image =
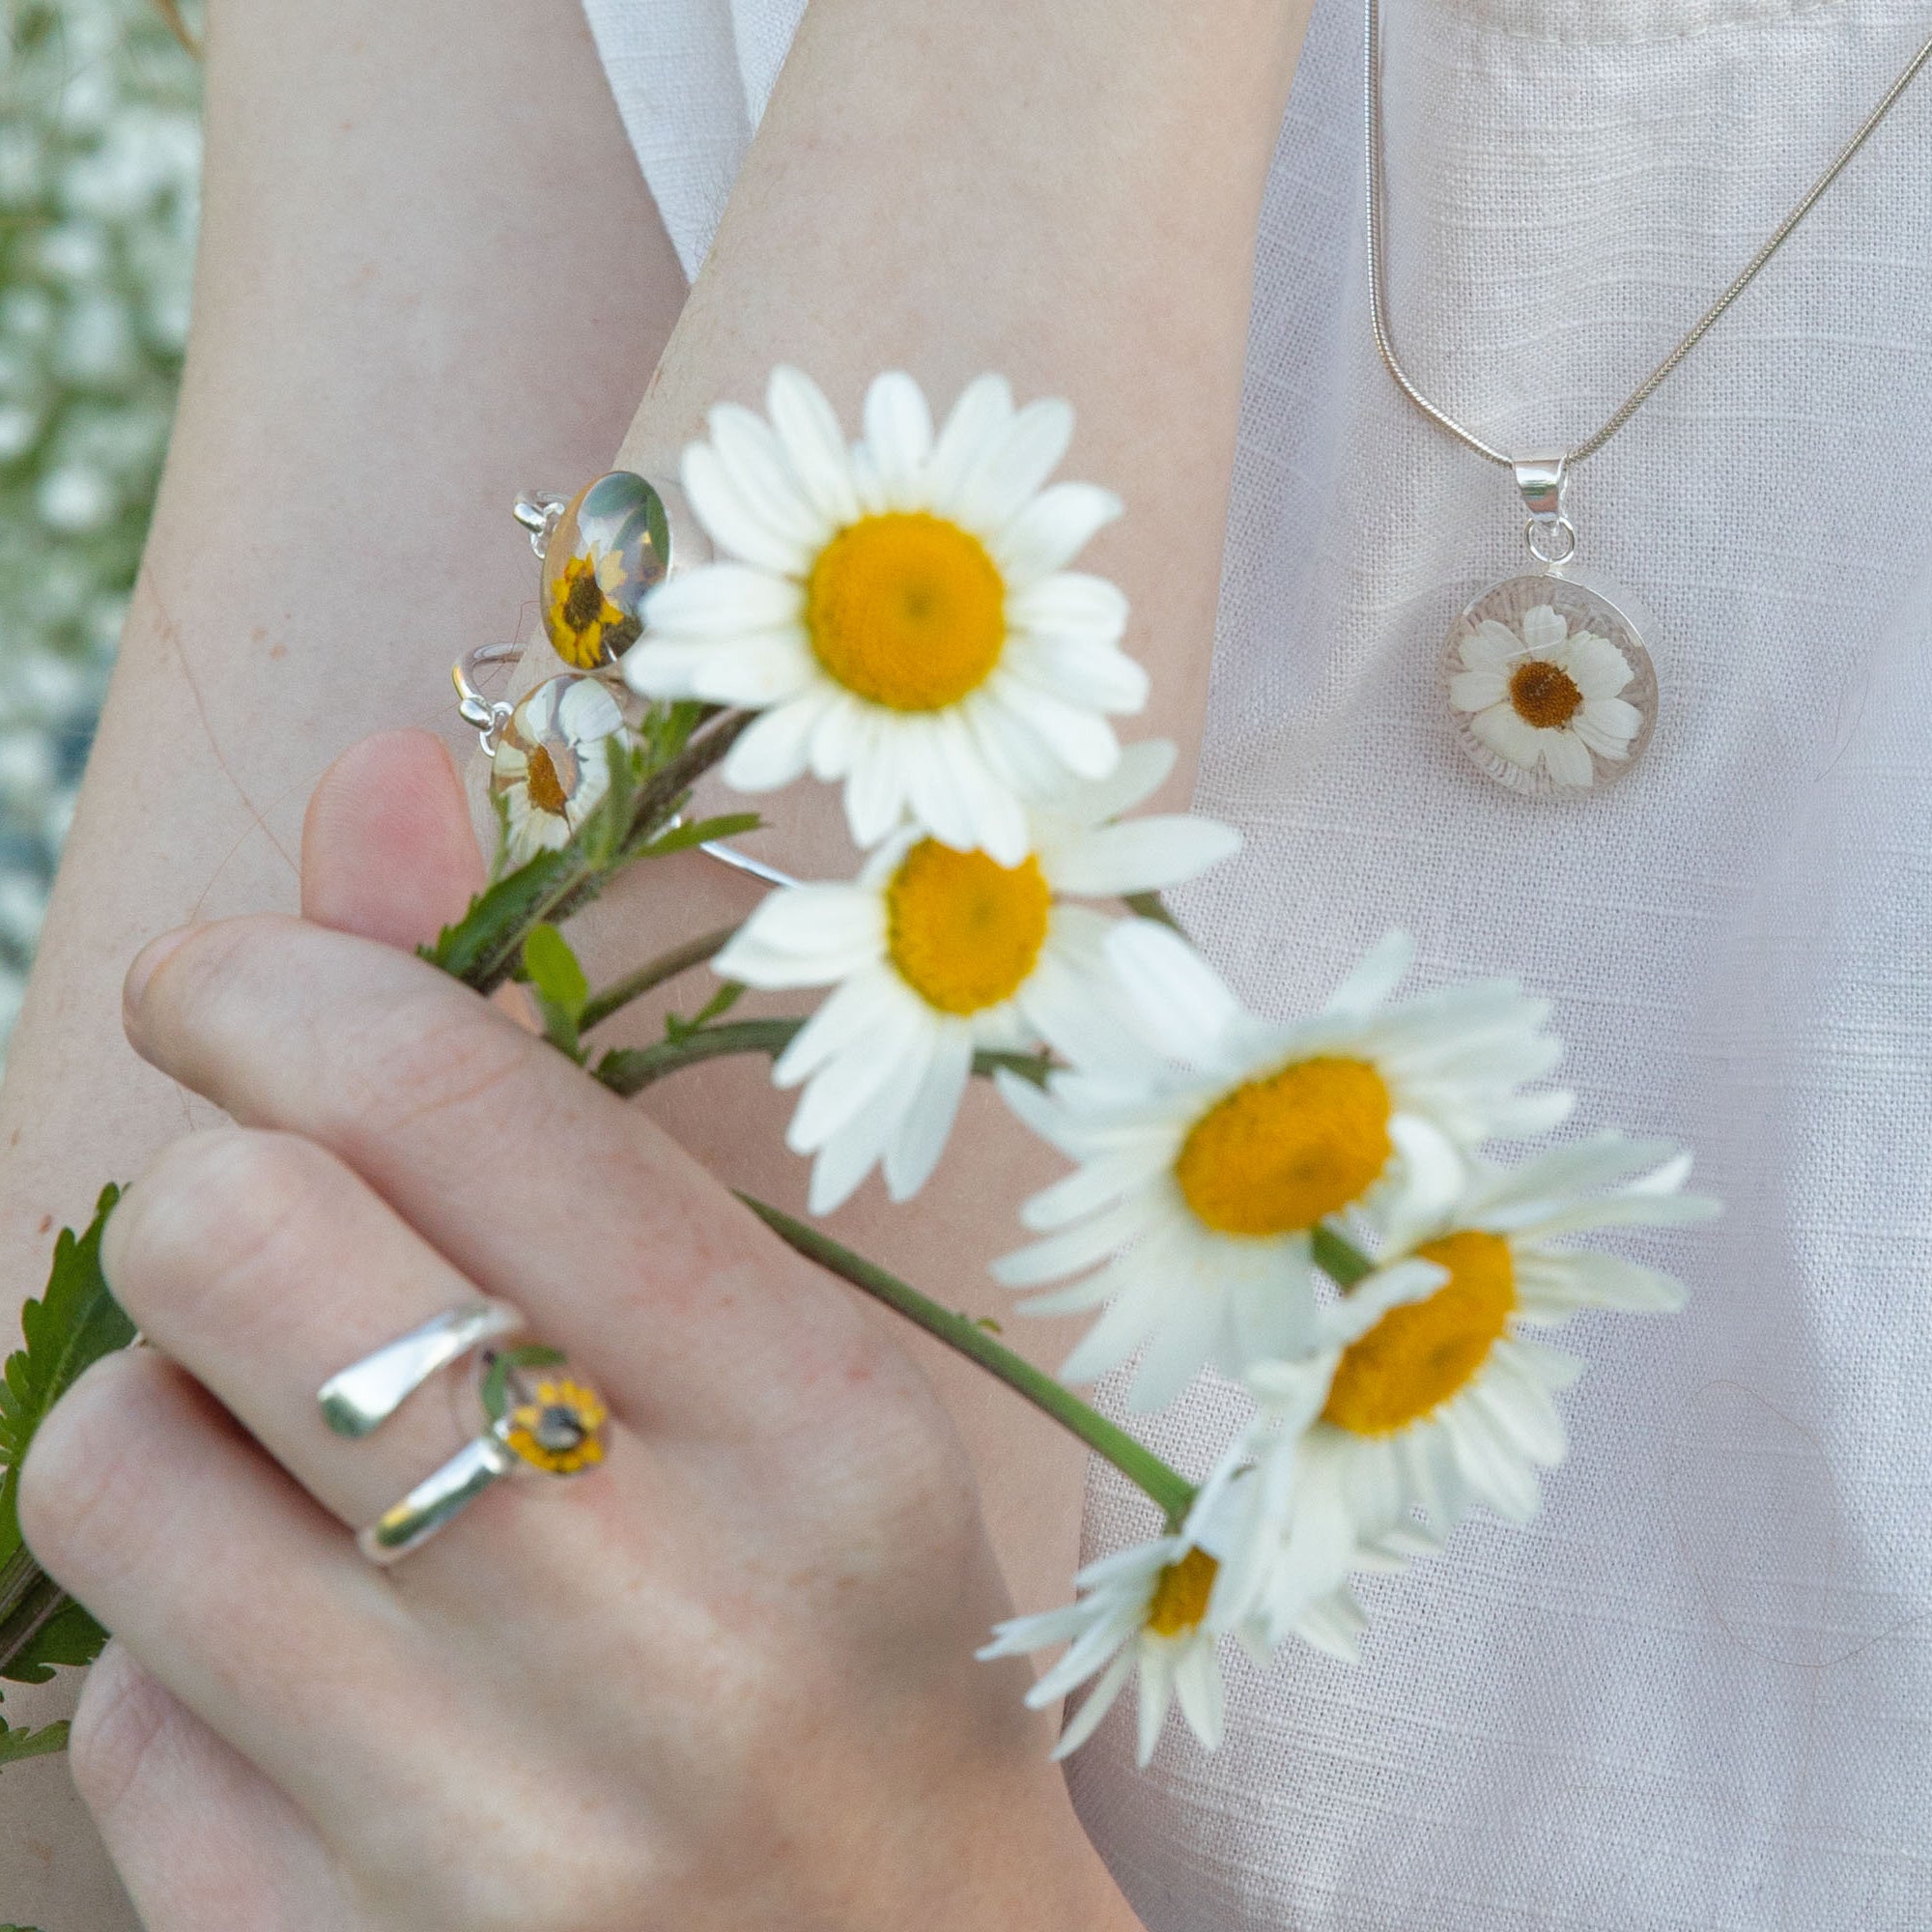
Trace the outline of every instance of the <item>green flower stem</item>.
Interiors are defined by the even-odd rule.
[[[1169,1464],[965,1315],[949,1311],[907,1284],[800,1221],[742,1192],[737,1197],[797,1252],[896,1311],[1003,1381],[1103,1457],[1152,1499],[1177,1528],[1195,1499],[1196,1488]]]
[[[1326,1222],[1317,1225],[1312,1234],[1312,1253],[1315,1264],[1346,1293],[1376,1269],[1377,1263]]]
[[[727,1022],[694,1028],[642,1049],[617,1049],[606,1054],[595,1068],[595,1078],[619,1095],[633,1095],[668,1076],[709,1059],[746,1053],[762,1053],[776,1059],[807,1022],[793,1018]],[[1000,1070],[1009,1071],[1037,1085],[1043,1085],[1052,1064],[1046,1056],[986,1050],[975,1054],[973,1072],[985,1078]]]
[[[740,929],[738,923],[709,932],[654,959],[594,995],[585,1003],[578,1019],[579,1033],[588,1033],[635,999],[676,977],[713,958]]]

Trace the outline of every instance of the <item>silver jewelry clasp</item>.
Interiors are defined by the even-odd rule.
[[[1568,452],[1520,458],[1512,464],[1515,479],[1528,514],[1524,539],[1534,558],[1552,568],[1568,562],[1577,550],[1577,529],[1563,507],[1568,479]]]
[[[452,679],[457,693],[459,716],[479,732],[483,751],[493,756],[501,733],[512,718],[514,707],[506,701],[486,699],[472,682],[482,668],[515,661],[521,648],[513,644],[492,644],[473,649],[452,667]]]
[[[512,514],[528,534],[532,550],[540,560],[546,555],[550,540],[568,506],[569,499],[553,492],[526,491],[516,498]]]

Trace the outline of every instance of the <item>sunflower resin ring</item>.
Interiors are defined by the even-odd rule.
[[[559,1478],[582,1474],[603,1463],[607,1450],[610,1411],[590,1383],[572,1374],[563,1352],[538,1343],[484,1352],[478,1390],[485,1427],[473,1439],[357,1534],[357,1548],[368,1561],[384,1568],[427,1543],[491,1487],[507,1477],[540,1474]],[[423,1339],[440,1324],[433,1323],[334,1378],[324,1389],[332,1390],[395,1351],[414,1346],[423,1358],[438,1353],[435,1368],[448,1364],[448,1350],[423,1350]],[[468,1311],[458,1311],[440,1322],[459,1321]],[[325,1413],[336,1424],[325,1395]]]

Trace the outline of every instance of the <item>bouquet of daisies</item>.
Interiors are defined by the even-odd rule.
[[[1058,1748],[1076,1749],[1137,1674],[1143,1761],[1175,1704],[1208,1747],[1222,1735],[1221,1637],[1264,1658],[1295,1640],[1353,1659],[1365,1620],[1350,1578],[1432,1556],[1474,1507],[1524,1521],[1565,1443],[1556,1399],[1582,1366],[1541,1337],[1580,1308],[1671,1311],[1683,1297],[1674,1279],[1575,1238],[1609,1227],[1683,1225],[1716,1209],[1684,1188],[1689,1159],[1668,1144],[1604,1132],[1523,1150],[1567,1120],[1546,1004],[1500,980],[1403,994],[1412,950],[1399,934],[1378,943],[1314,1013],[1286,1020],[1252,1013],[1181,933],[1159,895],[1233,856],[1238,836],[1198,816],[1136,813],[1173,768],[1171,745],[1121,742],[1114,723],[1145,707],[1147,674],[1122,648],[1128,605],[1116,585],[1070,566],[1122,503],[1094,484],[1052,480],[1073,432],[1065,402],[1016,404],[997,376],[970,384],[940,425],[906,374],[873,382],[856,443],[805,375],[779,369],[763,414],[722,405],[681,464],[682,497],[621,471],[526,512],[542,553],[548,637],[568,667],[515,705],[480,706],[502,838],[496,879],[431,956],[480,990],[525,980],[553,1043],[619,1094],[727,1052],[761,1052],[797,1099],[786,1141],[811,1164],[810,1211],[834,1210],[876,1169],[895,1202],[912,1201],[943,1159],[968,1079],[983,1076],[1069,1166],[1022,1209],[1023,1234],[994,1270],[1035,1311],[1094,1316],[1055,1379],[978,1324],[771,1206],[748,1204],[796,1248],[952,1345],[1078,1435],[1152,1498],[1162,1533],[1081,1572],[1070,1605],[1001,1625],[982,1655],[1061,1650],[1030,1695],[1043,1704],[1089,1685]],[[765,875],[772,889],[740,926],[672,950],[595,992],[559,928],[620,868],[696,843]],[[808,776],[838,787],[862,865],[850,880],[799,883],[723,843],[757,821],[750,811],[694,818],[693,786],[711,771],[732,791],[756,796]],[[1252,1415],[1195,1482],[1070,1388],[1129,1366],[1128,1409],[1158,1410],[1210,1368],[1245,1386]],[[586,1037],[633,998],[709,962],[718,990],[654,1045],[592,1053]],[[749,1021],[729,1014],[743,988],[818,991],[809,1015]],[[700,529],[713,554],[683,562]]]

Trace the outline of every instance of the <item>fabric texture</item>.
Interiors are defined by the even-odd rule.
[[[1184,895],[1180,911],[1213,958],[1263,1009],[1302,1010],[1389,924],[1416,932],[1428,980],[1511,972],[1554,998],[1582,1131],[1610,1122],[1689,1141],[1730,1213],[1713,1230],[1631,1243],[1690,1282],[1691,1308],[1671,1321],[1588,1316],[1569,1335],[1592,1366],[1566,1405],[1574,1450],[1526,1532],[1478,1519],[1440,1559],[1366,1586],[1373,1625],[1358,1667],[1296,1649],[1264,1675],[1233,1653],[1230,1737],[1211,1758],[1176,1725],[1144,1775],[1120,1710],[1071,1767],[1080,1811],[1152,1932],[1917,1932],[1932,1923],[1932,79],[1921,83],[1746,298],[1572,488],[1582,554],[1650,609],[1663,713],[1645,764],[1622,786],[1579,801],[1519,800],[1463,765],[1436,684],[1441,636],[1472,594],[1524,563],[1511,479],[1437,435],[1401,401],[1374,355],[1365,310],[1356,0],[1320,0],[1268,183],[1199,805],[1245,832],[1243,856]],[[1394,0],[1386,18],[1394,313],[1411,371],[1434,397],[1509,446],[1546,447],[1594,429],[1743,263],[1897,71],[1928,22],[1902,0]],[[789,0],[586,0],[629,129],[687,267],[697,265],[802,7]],[[1209,1380],[1149,1432],[1182,1466],[1200,1467],[1236,1398]],[[1149,1533],[1147,1510],[1102,1471],[1090,1492],[1089,1555]]]

